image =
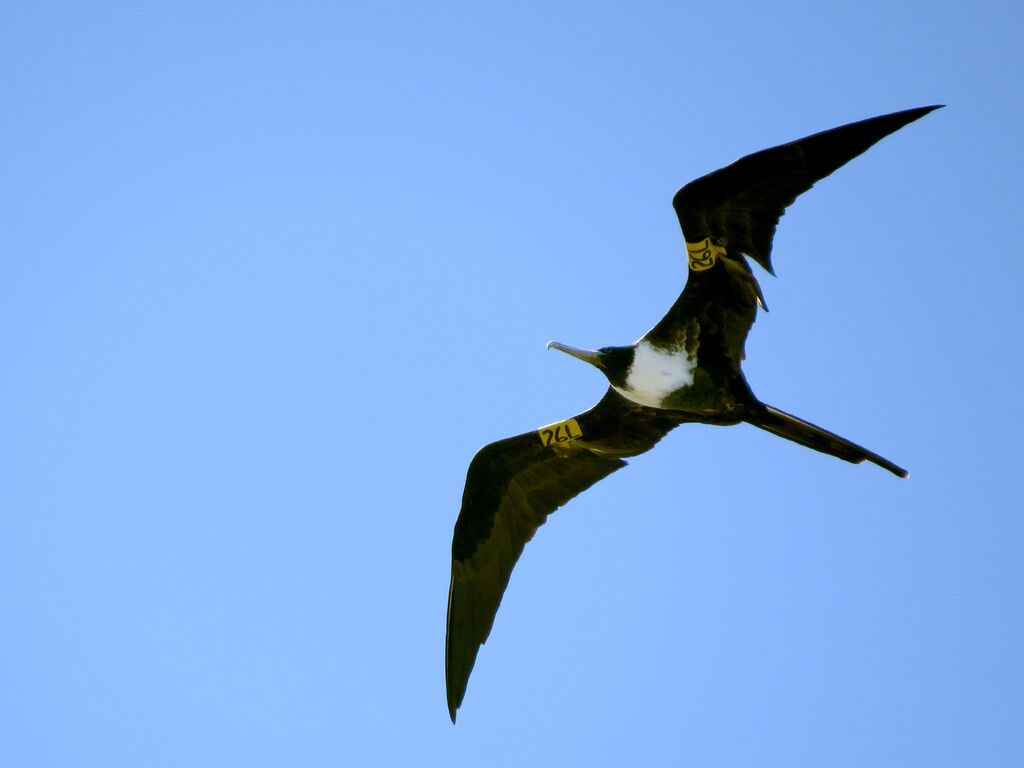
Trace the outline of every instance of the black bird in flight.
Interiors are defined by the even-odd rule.
[[[903,478],[908,472],[888,460],[837,435],[757,400],[741,372],[745,340],[764,297],[745,257],[750,257],[770,273],[772,237],[783,211],[814,184],[886,136],[939,107],[929,106],[863,120],[746,156],[728,166],[684,185],[672,200],[685,238],[690,270],[683,292],[662,320],[633,345],[584,350],[553,342],[548,345],[596,366],[611,383],[600,403],[574,418],[487,445],[478,452],[469,466],[461,510],[454,529],[446,640],[446,681],[449,712],[454,723],[480,645],[486,640],[512,570],[525,545],[551,512],[627,463],[623,459],[647,452],[674,427],[687,422],[728,425],[746,422],[813,449],[855,463],[867,460]]]

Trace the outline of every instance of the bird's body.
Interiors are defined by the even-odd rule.
[[[616,392],[634,402],[651,407],[691,411],[703,409],[712,404],[699,402],[694,381],[698,365],[696,344],[700,337],[692,339],[688,346],[685,333],[677,344],[661,347],[642,339],[632,348],[633,356],[621,385],[612,385]],[[724,404],[718,403],[719,408]]]
[[[778,219],[799,194],[885,136],[938,107],[926,107],[860,121],[748,156],[680,188],[673,201],[686,241],[690,269],[683,292],[664,317],[643,337],[627,346],[582,350],[552,341],[549,345],[596,366],[609,379],[609,390],[595,407],[571,419],[481,448],[470,464],[460,514],[455,526],[446,644],[446,671],[449,711],[453,722],[479,647],[486,639],[512,569],[525,544],[552,511],[626,463],[622,459],[648,451],[673,428],[688,421],[729,426],[744,421],[808,447],[856,463],[867,460],[903,477],[907,472],[886,459],[828,431],[758,401],[741,371],[745,340],[763,298],[746,256],[771,272],[771,242]]]

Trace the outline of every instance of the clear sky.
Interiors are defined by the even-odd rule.
[[[7,766],[826,766],[1019,766],[1024,763],[1024,514],[1017,489],[1021,469],[1022,107],[1021,4],[1013,2],[431,2],[417,3],[5,3],[0,14],[0,759]],[[684,248],[670,200],[678,186],[750,152],[875,114],[935,103],[948,105],[885,140],[804,195],[781,221],[773,254],[778,278],[761,278],[768,305],[748,339],[747,379],[763,400],[841,433],[910,469],[909,480],[822,456],[752,428],[687,425],[552,516],[520,560],[454,728],[444,705],[443,643],[451,538],[468,462],[480,445],[579,413],[605,391],[599,372],[543,346],[551,339],[587,347],[633,342],[667,310],[685,280]]]

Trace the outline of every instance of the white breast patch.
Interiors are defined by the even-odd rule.
[[[683,348],[674,353],[659,349],[642,340],[636,347],[633,361],[626,380],[626,388],[614,388],[625,397],[639,404],[654,407],[660,407],[663,399],[676,390],[691,385],[697,364],[696,355],[691,359]]]

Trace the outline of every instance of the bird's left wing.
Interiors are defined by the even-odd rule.
[[[446,682],[449,711],[454,723],[480,645],[486,640],[512,570],[525,545],[550,513],[627,463],[622,458],[646,452],[685,418],[633,404],[610,389],[594,408],[572,419],[487,445],[476,454],[468,470],[461,510],[454,531],[446,639]]]
[[[743,359],[743,346],[759,305],[764,308],[763,295],[745,257],[749,256],[771,273],[771,248],[776,226],[785,209],[814,184],[895,131],[939,107],[931,106],[898,112],[852,123],[748,155],[725,167],[685,184],[675,195],[672,202],[685,237],[689,268],[685,289],[666,316],[642,338],[662,347],[700,338],[702,354],[711,348],[737,364]]]
[[[830,174],[886,136],[939,107],[929,106],[894,113],[852,123],[746,156],[723,168],[686,184],[674,195],[673,204],[691,253],[700,253],[700,243],[708,249],[706,258],[712,261],[714,250],[721,248],[734,258],[747,254],[771,273],[771,246],[777,223],[787,207],[819,180]]]

